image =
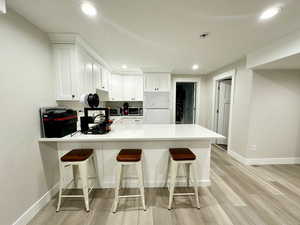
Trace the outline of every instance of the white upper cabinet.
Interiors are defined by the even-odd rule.
[[[67,44],[56,44],[53,49],[54,63],[54,71],[56,79],[56,100],[77,100],[81,97],[79,95],[78,82],[78,74],[76,70],[76,66],[77,66],[75,58],[75,53],[76,51],[75,46]]]
[[[101,83],[101,87],[100,89],[102,90],[109,91],[109,83],[110,85],[111,74],[107,69],[103,67],[102,70]]]
[[[110,100],[113,101],[123,101],[123,86],[122,77],[121,75],[113,74],[112,73],[111,77],[110,98]]]
[[[95,85],[96,89],[101,89],[102,85],[101,86],[102,82],[102,70],[100,64],[96,63],[95,63],[93,65],[93,72]]]
[[[53,44],[54,69],[56,80],[56,86],[57,100],[79,100],[82,94],[95,93],[97,88],[107,91],[109,91],[110,72],[102,65],[106,65],[102,59],[85,43],[77,35],[61,34],[51,34],[50,39]]]
[[[143,101],[143,77],[140,75],[125,75],[113,74],[111,77],[111,81],[110,100],[113,101]]]
[[[171,77],[169,73],[146,73],[144,75],[145,82],[144,84],[146,93],[147,92],[169,92],[170,90]]]

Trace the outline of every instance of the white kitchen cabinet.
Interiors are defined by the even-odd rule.
[[[166,92],[170,91],[171,78],[169,73],[144,73],[144,77],[145,83],[144,82],[145,90],[145,91],[150,92]]]
[[[111,101],[143,101],[143,78],[142,76],[134,75],[125,75],[113,74],[111,77],[111,84],[110,97]]]
[[[100,89],[105,91],[109,91],[109,86],[111,77],[111,73],[106,68],[102,67],[101,80],[101,87]]]
[[[111,77],[110,97],[110,100],[113,101],[123,101],[123,91],[122,76],[117,74],[112,74]]]
[[[55,44],[53,49],[54,63],[54,71],[56,79],[56,100],[78,100],[80,97],[79,89],[78,87],[79,79],[77,71],[76,53],[76,49],[74,45],[64,44]]]
[[[79,61],[79,63],[81,68],[80,71],[79,76],[80,84],[79,88],[82,95],[83,94],[94,93],[96,90],[96,86],[95,75],[93,72],[93,67],[94,59],[87,54],[84,50],[80,50],[78,51],[80,63]]]
[[[89,93],[95,93],[97,88],[108,91],[109,89],[110,72],[101,65],[98,59],[96,54],[92,54],[90,49],[84,47],[86,46],[84,45],[77,44],[76,40],[70,40],[63,43],[62,39],[54,37],[51,38],[53,48],[53,52],[54,70],[56,81],[56,100],[60,100],[65,101],[74,100],[78,101],[81,95]]]
[[[96,89],[101,89],[102,79],[102,72],[100,64],[97,63],[93,63],[93,73],[95,85]]]

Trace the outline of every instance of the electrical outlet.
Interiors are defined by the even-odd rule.
[[[251,145],[247,148],[251,151],[256,151],[257,150],[257,146],[255,145]]]

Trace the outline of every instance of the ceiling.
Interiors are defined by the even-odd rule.
[[[178,74],[205,74],[241,58],[251,51],[261,47],[268,43],[300,28],[300,20],[299,16],[300,6],[299,0],[242,0],[162,0],[90,0],[98,8],[98,17],[90,18],[81,13],[80,6],[82,0],[9,0],[7,5],[46,32],[66,32],[79,33],[115,70],[119,70],[123,64],[127,64],[128,69],[147,68],[160,68]],[[277,4],[281,4],[283,8],[282,12],[276,17],[268,21],[260,22],[258,18],[262,11]],[[199,35],[204,32],[210,32],[209,38],[200,40]],[[192,64],[199,64],[200,68],[197,72],[191,70]]]

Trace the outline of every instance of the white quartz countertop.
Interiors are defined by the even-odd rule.
[[[203,127],[196,125],[190,125],[168,124],[133,124],[124,126],[121,125],[113,127],[111,132],[103,135],[84,135],[79,132],[73,136],[69,135],[61,138],[40,138],[39,141],[42,142],[81,142],[114,141],[140,141],[163,140],[201,140],[220,139],[224,138],[223,136]]]

